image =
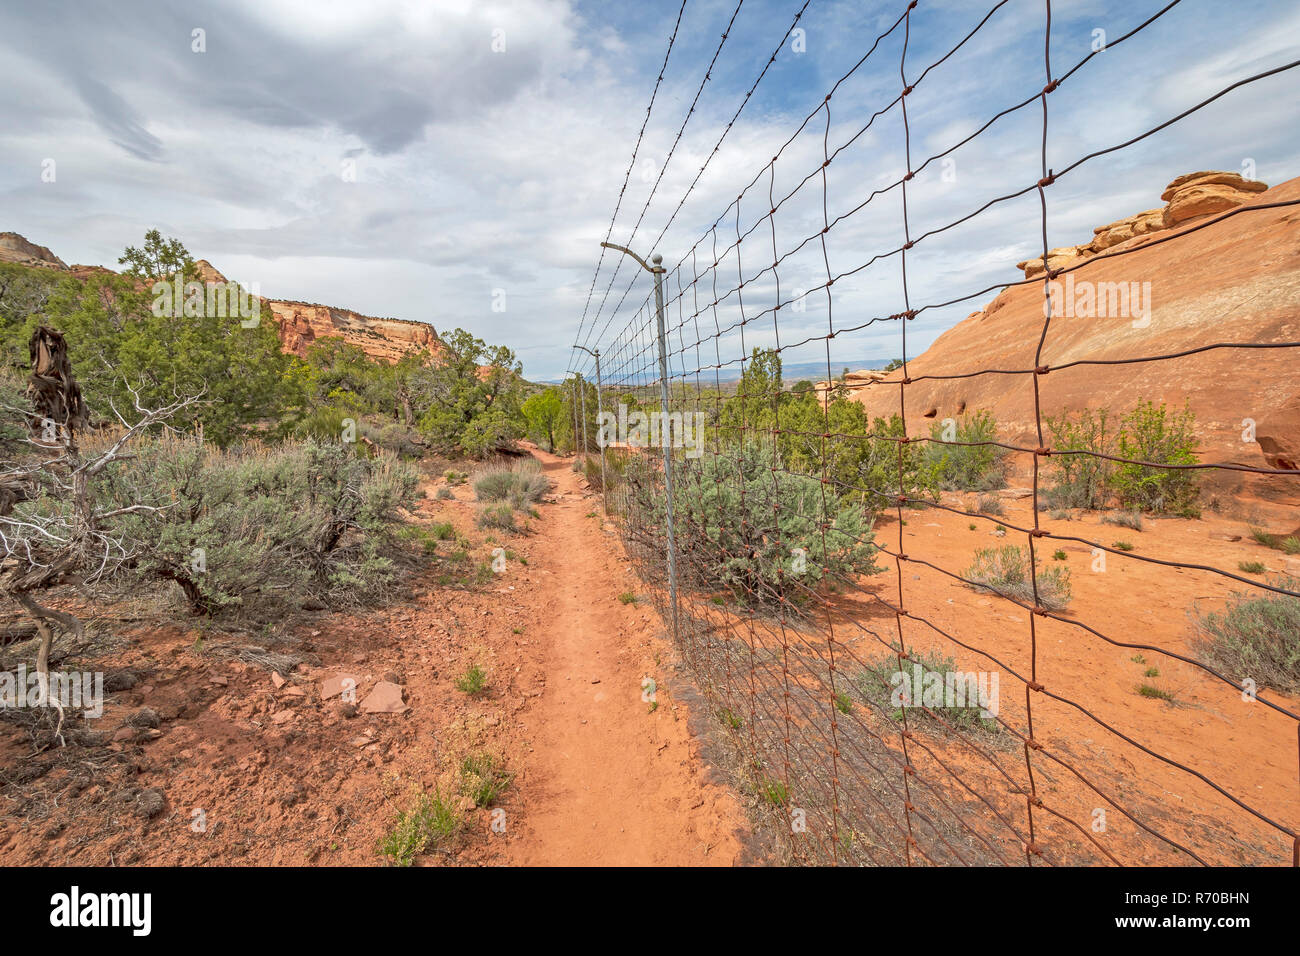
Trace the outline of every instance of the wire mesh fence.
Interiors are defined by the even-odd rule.
[[[1215,472],[1263,476],[1293,502],[1300,491],[1295,469],[1155,454],[1143,443],[1104,444],[1087,437],[1106,412],[1052,413],[1054,382],[1120,365],[1139,396],[1153,372],[1211,351],[1261,350],[1293,363],[1300,341],[1240,338],[1163,351],[1158,336],[1132,337],[1123,358],[1058,350],[1064,303],[1058,283],[1235,219],[1284,213],[1300,199],[1259,200],[1063,266],[1047,244],[1054,189],[1083,166],[1114,156],[1244,87],[1296,68],[1296,62],[1237,78],[1136,136],[1053,162],[1051,103],[1068,88],[1099,82],[1096,50],[1059,70],[1052,67],[1052,2],[1046,0],[1034,46],[1001,54],[1042,61],[1034,84],[931,153],[936,131],[914,129],[917,98],[961,96],[965,49],[1003,27],[1004,2],[970,14],[946,51],[924,62],[914,54],[916,1],[906,5],[683,256],[654,277],[663,287],[662,331],[652,281],[639,269],[607,314],[614,278],[574,343],[600,351],[603,421],[589,424],[607,459],[606,495],[634,561],[766,816],[794,862],[853,864],[1290,864],[1300,863],[1300,722],[1293,699],[1199,652],[1183,638],[1185,611],[1167,593],[1226,599],[1234,586],[1286,603],[1300,598],[1296,578],[1250,576],[1188,542],[1198,479]],[[941,316],[1009,293],[1035,296],[1043,316],[1005,349],[1018,360],[995,368],[963,359],[917,369],[907,330],[926,312]],[[1022,282],[968,289],[953,285],[945,257],[989,253],[979,224],[996,214],[1041,237],[1040,269]],[[995,126],[1022,135],[1031,162],[1007,160],[1008,191],[944,193],[942,170]],[[1150,546],[1107,540],[1093,479],[1118,485],[1162,532]],[[1000,421],[959,394],[993,379],[996,392],[1023,392],[1025,422]],[[894,349],[899,365],[887,374],[836,372],[869,344]],[[836,176],[853,153],[870,154],[872,181]],[[1177,12],[1175,0],[1109,44],[1111,49]],[[1115,410],[1130,425],[1146,414],[1175,427],[1153,404]],[[1144,519],[1122,510],[1105,518],[1140,535]],[[808,368],[813,355],[823,372],[792,384],[782,367]],[[1005,488],[1011,474],[1024,475],[1025,489]]]

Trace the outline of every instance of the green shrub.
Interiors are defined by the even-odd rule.
[[[1264,563],[1259,561],[1253,561],[1247,562],[1243,561],[1238,563],[1238,568],[1243,572],[1253,574],[1262,574],[1266,573],[1267,569]]]
[[[515,521],[514,511],[508,503],[484,506],[478,513],[476,521],[477,526],[482,529],[494,528],[513,532],[518,530]]]
[[[1134,546],[1131,542],[1123,541],[1115,541],[1111,546],[1117,550],[1126,552],[1134,550]]]
[[[1043,500],[1050,508],[1059,509],[1069,508],[1098,509],[1105,507],[1111,496],[1110,486],[1113,463],[1095,456],[1114,453],[1114,439],[1109,409],[1085,409],[1076,412],[1066,411],[1057,417],[1046,417],[1045,422],[1051,435],[1050,480],[1043,492]],[[1065,454],[1078,451],[1087,454]]]
[[[1180,411],[1168,411],[1165,405],[1144,401],[1123,418],[1118,438],[1118,453],[1121,457],[1161,464],[1184,465],[1197,463],[1193,413],[1186,407]],[[1151,513],[1166,513],[1192,517],[1199,516],[1197,473],[1190,469],[1171,469],[1124,463],[1116,468],[1113,478],[1117,498],[1124,507]]]
[[[473,800],[476,807],[488,807],[508,788],[513,780],[513,775],[502,768],[498,759],[489,753],[478,753],[465,756],[461,765],[461,789],[463,794]]]
[[[455,688],[470,696],[478,696],[486,690],[487,684],[487,674],[479,665],[475,664],[470,666],[462,676],[456,679]]]
[[[925,701],[913,701],[916,671],[919,666],[923,699],[927,685],[960,688],[967,706],[948,706],[948,702],[925,705],[950,724],[960,728],[997,732],[1000,726],[992,716],[983,716],[979,692],[957,679],[955,661],[937,651],[916,652],[913,648],[903,660],[903,668],[900,672],[897,655],[887,655],[873,661],[858,677],[855,683],[860,693],[897,721],[902,722],[902,707],[907,706],[911,716],[930,721],[937,720],[921,706]],[[995,713],[998,705],[996,700],[990,700],[989,713]],[[994,688],[986,684],[991,696]]]
[[[980,410],[955,422],[954,444],[940,444],[945,429],[943,423],[935,422],[931,427],[932,442],[925,447],[925,458],[941,488],[948,490],[986,491],[1005,487],[1005,450],[991,443],[997,440],[996,420],[989,410]]]
[[[140,438],[116,471],[105,471],[98,504],[105,509],[141,504],[158,509],[127,514],[122,527],[133,540],[148,543],[132,570],[138,577],[170,579],[181,586],[193,610],[206,613],[252,607],[268,613],[288,600],[316,599],[335,604],[354,604],[389,594],[397,574],[395,542],[403,510],[413,502],[418,483],[418,471],[387,453],[371,458],[357,455],[354,448],[337,443],[293,442],[272,446],[250,443],[224,449],[186,438]]]
[[[474,481],[474,487],[477,498],[481,501],[509,501],[514,508],[522,508],[528,503],[538,501],[549,490],[550,482],[541,472],[541,466],[534,458],[514,463],[501,462],[491,465],[477,474]]]
[[[455,497],[450,487],[445,485],[438,488],[435,494],[435,500],[454,500]]]
[[[1273,688],[1290,696],[1300,693],[1300,598],[1270,592],[1261,593],[1234,592],[1222,611],[1204,613],[1198,608],[1193,609],[1194,649],[1204,661],[1238,682],[1250,678],[1259,686]],[[1282,576],[1269,583],[1293,591],[1300,591],[1300,578]]]
[[[698,459],[685,459],[674,468],[674,497],[679,557],[679,581],[704,591],[725,590],[741,601],[758,605],[778,604],[783,598],[797,605],[808,598],[810,590],[829,576],[834,580],[881,572],[873,562],[872,528],[856,495],[839,496],[816,479],[774,468],[771,448],[749,443],[736,449],[736,457],[708,455]],[[627,475],[628,537],[654,555],[664,555],[664,498],[661,472],[643,459],[631,460]]]
[[[403,867],[410,866],[417,856],[443,843],[455,834],[460,825],[460,817],[450,799],[444,799],[436,790],[434,794],[421,794],[409,810],[401,811],[389,832],[380,840],[378,851],[394,865]]]
[[[963,577],[971,581],[977,591],[989,591],[1013,598],[1030,605],[1034,604],[1034,590],[1029,571],[1027,553],[1016,545],[1007,545],[997,548],[977,549],[972,565],[965,570]],[[1071,601],[1070,572],[1066,566],[1039,568],[1033,578],[1037,581],[1038,603],[1048,610],[1064,610]]]

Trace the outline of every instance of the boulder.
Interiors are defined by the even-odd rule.
[[[1244,192],[1261,192],[1267,189],[1267,184],[1256,180],[1247,180],[1237,172],[1223,171],[1202,171],[1183,175],[1172,181],[1161,196],[1161,201],[1170,202],[1176,193],[1186,187],[1198,185],[1215,185],[1228,186]]]
[[[1256,440],[1270,468],[1300,470],[1300,392],[1270,411],[1256,423]]]
[[[1164,210],[1164,223],[1166,228],[1200,217],[1225,211],[1247,203],[1252,194],[1228,186],[1211,184],[1188,186],[1176,192]]]

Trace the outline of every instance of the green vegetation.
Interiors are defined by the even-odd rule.
[[[550,488],[550,481],[541,472],[541,466],[535,459],[529,458],[512,463],[498,462],[490,465],[475,475],[474,488],[477,498],[481,501],[508,501],[513,508],[523,509],[530,503],[540,500]]]
[[[937,720],[926,709],[932,711],[957,728],[998,732],[998,722],[990,716],[983,716],[978,681],[975,686],[960,678],[953,659],[937,651],[916,652],[913,648],[904,659],[901,671],[896,654],[883,656],[873,661],[857,678],[856,686],[865,699],[873,702],[899,723],[903,719],[902,706],[908,706],[909,717],[929,721]],[[938,699],[937,689],[946,689],[950,684],[954,687],[954,696],[960,691],[963,706],[947,706],[955,700]],[[920,674],[921,700],[915,700],[917,667]],[[991,700],[990,714],[996,711],[997,703]],[[936,699],[930,700],[927,694],[935,694]]]
[[[481,529],[493,528],[513,532],[519,529],[515,522],[514,511],[507,502],[494,505],[488,505],[479,510],[476,520],[477,526]]]
[[[694,548],[679,557],[679,579],[704,591],[727,591],[739,602],[759,606],[779,603],[783,597],[797,607],[808,600],[810,589],[828,577],[834,582],[858,574],[875,574],[881,570],[873,561],[872,527],[861,500],[852,495],[838,496],[816,479],[774,468],[771,448],[748,443],[734,449],[735,457],[707,455],[699,459],[685,459],[675,471],[675,507],[679,527],[689,529]],[[629,464],[628,488],[637,520],[629,523],[626,534],[655,553],[663,554],[664,499],[659,474],[642,460]]]
[[[939,487],[948,490],[986,491],[1005,487],[1005,450],[992,443],[997,440],[996,420],[989,410],[979,410],[956,421],[951,440],[957,444],[941,444],[945,431],[944,423],[937,422],[931,425],[931,442],[925,449],[925,462],[932,471]]]
[[[523,402],[521,410],[527,426],[529,437],[534,439],[545,451],[554,452],[556,444],[556,429],[564,421],[565,413],[561,392],[555,388],[549,388],[534,394]]]
[[[139,546],[141,554],[118,580],[127,589],[142,579],[167,579],[179,585],[193,611],[206,614],[245,608],[268,615],[287,602],[312,598],[334,604],[353,604],[387,595],[396,581],[398,555],[395,546],[401,511],[413,502],[418,476],[414,468],[387,455],[375,458],[359,457],[344,445],[314,442],[243,443],[223,449],[193,438],[146,438],[136,440],[130,457],[102,475],[96,491],[99,507],[110,510],[144,506],[121,517],[120,531]],[[67,502],[50,498],[29,505],[46,514],[70,507]]]
[[[1245,573],[1256,574],[1262,574],[1266,573],[1267,569],[1266,565],[1260,561],[1243,561],[1238,563],[1238,569]]]
[[[462,676],[456,679],[455,684],[456,689],[472,697],[478,696],[485,692],[487,685],[487,674],[479,665],[475,664],[470,666]]]
[[[1258,686],[1273,688],[1290,696],[1300,693],[1300,598],[1272,592],[1234,592],[1222,611],[1203,612],[1198,608],[1193,611],[1194,649],[1203,661],[1238,681],[1253,680]],[[1300,592],[1300,578],[1280,576],[1268,582],[1273,586]]]
[[[410,809],[401,811],[389,832],[379,841],[378,852],[387,858],[392,865],[403,867],[410,866],[418,856],[443,844],[455,835],[460,825],[460,817],[450,799],[445,799],[436,791],[432,794],[421,794]]]
[[[503,793],[509,788],[514,776],[502,767],[498,758],[488,753],[478,753],[465,756],[462,761],[460,774],[461,792],[472,799],[476,807],[482,808],[490,806]]]
[[[1136,692],[1141,696],[1148,698],[1163,700],[1172,702],[1175,696],[1170,692],[1157,688],[1152,685],[1142,684],[1136,688]]]
[[[1053,443],[1051,484],[1045,489],[1044,500],[1050,508],[1103,509],[1113,502],[1132,512],[1199,517],[1197,470],[1181,466],[1197,464],[1194,417],[1190,409],[1170,410],[1164,405],[1144,400],[1122,417],[1116,430],[1109,409],[1090,409],[1046,419]],[[1100,456],[1107,455],[1152,464],[1115,463]]]
[[[962,576],[973,583],[974,589],[993,592],[1016,599],[1028,605],[1034,605],[1034,586],[1030,576],[1027,553],[1016,545],[1006,545],[999,548],[986,548],[977,550],[972,565],[965,570]],[[1034,576],[1037,583],[1038,604],[1049,610],[1064,610],[1071,601],[1070,572],[1065,566],[1038,568]]]

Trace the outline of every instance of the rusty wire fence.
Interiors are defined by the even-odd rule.
[[[1044,289],[1044,317],[1021,344],[1022,365],[910,375],[908,329],[923,314],[975,308],[1008,285],[956,289],[928,247],[946,240],[979,254],[981,218],[1000,211],[1040,238],[1046,263],[1053,189],[1082,167],[1123,151],[1242,88],[1300,65],[1241,76],[1138,136],[1049,165],[1052,99],[1104,67],[1094,51],[1059,69],[1052,65],[1052,2],[1046,0],[1033,47],[1003,53],[1042,63],[1032,87],[927,156],[908,110],[920,94],[959,95],[963,48],[1003,24],[1005,2],[974,12],[942,56],[916,58],[916,1],[904,6],[733,201],[677,260],[636,269],[619,299],[612,277],[574,344],[600,354],[608,478],[606,493],[630,554],[722,732],[733,742],[737,768],[792,862],[865,865],[1287,864],[1300,860],[1300,724],[1292,702],[1265,689],[1249,700],[1238,677],[1204,662],[1180,642],[1148,640],[1139,627],[1153,587],[1125,584],[1125,565],[1168,576],[1183,573],[1288,599],[1300,597],[1294,579],[1257,580],[1216,564],[1125,548],[1047,518],[1047,471],[1064,456],[1197,474],[1230,469],[1297,482],[1297,472],[1217,461],[1172,465],[1052,444],[1042,408],[1053,383],[1051,283],[1081,265],[1010,284]],[[938,433],[910,396],[920,381],[993,378],[1033,394],[1031,425],[967,441]],[[909,192],[998,124],[1016,123],[1027,138],[1033,168],[1012,191],[909,205]],[[969,495],[925,491],[917,475],[934,453],[983,446],[1022,464],[1030,487],[1011,514],[992,513]],[[1113,614],[1070,610],[1053,558],[1066,548],[1111,562],[1104,586]],[[867,341],[894,350],[903,366],[883,383],[841,376],[837,361]],[[1023,559],[1024,588],[1003,588],[969,576],[976,551],[1010,546]],[[1195,706],[1134,695],[1133,664],[1180,672]],[[1241,206],[1141,245],[1143,251],[1222,222],[1300,201]],[[825,365],[817,380],[792,384],[776,363],[814,351]],[[836,170],[854,150],[870,150],[876,179],[836,179]],[[1122,361],[1134,374],[1184,355],[1139,353]],[[1223,341],[1207,348],[1295,350],[1300,342]],[[1178,12],[1174,1],[1110,44],[1110,49]],[[1206,723],[1232,728],[1214,753],[1198,739]],[[867,417],[842,413],[868,389],[878,412]],[[836,307],[848,286],[875,306]],[[742,110],[777,55],[774,51],[741,104]],[[668,220],[672,224],[701,177],[697,175]],[[1139,251],[1105,251],[1088,265]],[[1069,366],[1115,364],[1084,358]]]

